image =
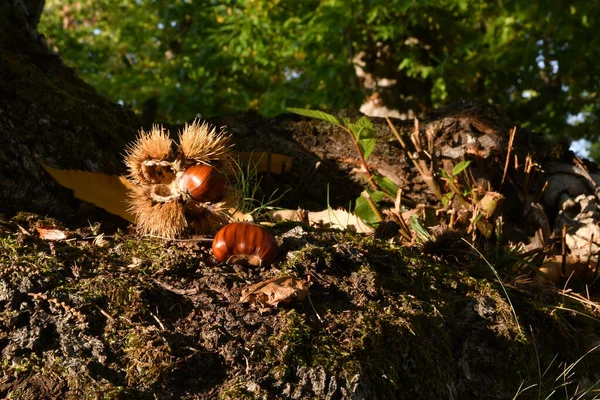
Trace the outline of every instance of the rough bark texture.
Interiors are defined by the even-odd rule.
[[[219,398],[368,399],[419,398],[423,399],[512,398],[522,383],[539,385],[521,397],[544,398],[563,380],[554,381],[563,370],[559,363],[572,364],[599,341],[598,309],[552,288],[537,286],[510,277],[513,258],[490,245],[486,254],[507,281],[511,304],[486,263],[451,235],[420,248],[407,249],[372,237],[283,224],[274,228],[282,251],[273,266],[252,269],[216,263],[205,242],[164,241],[120,232],[105,237],[106,214],[92,215],[93,207],[75,199],[40,169],[38,160],[56,167],[122,174],[122,150],[135,136],[139,123],[134,115],[102,98],[50,53],[27,22],[29,16],[21,0],[0,0],[0,213],[0,293],[0,351],[2,355],[0,397],[26,399],[101,398]],[[294,168],[282,177],[266,177],[268,185],[293,188],[287,206],[320,209],[326,205],[328,185],[331,205],[347,206],[365,187],[348,134],[320,122],[293,117],[265,119],[250,112],[212,120],[216,125],[227,125],[240,150],[269,151],[294,156]],[[431,114],[422,124],[422,133],[435,130],[440,154],[452,161],[463,152],[480,152],[471,169],[476,178],[497,189],[501,182],[510,124],[492,107],[466,102]],[[433,200],[384,122],[376,119],[378,142],[370,161],[372,168],[400,185],[408,197],[424,202]],[[240,288],[283,274],[312,280],[311,297],[262,314],[239,302]],[[569,161],[569,156],[561,147],[545,144],[531,133],[516,138],[519,159],[535,149],[539,160]],[[594,352],[578,363],[567,389],[572,395],[577,385],[585,389],[598,379],[599,356]],[[525,240],[531,236],[522,226],[524,204],[532,202],[521,196],[519,182],[508,185],[507,215]],[[50,225],[63,229],[70,239],[54,242],[42,240],[34,228]],[[411,132],[413,123],[397,122],[399,129]],[[545,179],[542,174],[532,187],[539,192]],[[510,178],[519,181],[517,170]]]
[[[79,211],[84,213],[90,209],[79,202],[74,202],[68,190],[58,187],[39,165],[39,161],[58,168],[100,171],[114,174],[123,172],[122,155],[125,145],[135,137],[138,122],[133,114],[99,96],[94,89],[80,80],[73,69],[64,66],[59,57],[51,53],[27,21],[29,15],[21,1],[7,1],[0,2],[0,96],[0,192],[0,212],[10,213],[26,210],[53,215],[68,215]]]

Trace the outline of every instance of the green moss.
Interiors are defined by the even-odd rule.
[[[28,375],[41,370],[43,366],[43,361],[35,353],[31,353],[26,356],[21,357],[10,360],[2,359],[2,366],[3,370],[10,371],[17,375]]]
[[[127,336],[125,345],[123,349],[127,360],[126,372],[129,385],[135,386],[150,387],[156,383],[166,374],[172,370],[175,366],[171,348],[166,339],[155,329],[140,327],[131,330]]]
[[[505,295],[490,273],[489,279],[471,277],[467,269],[434,260],[414,251],[396,248],[388,243],[347,233],[334,234],[312,233],[315,245],[306,245],[285,264],[298,273],[315,264],[326,248],[322,243],[328,239],[332,242],[327,260],[328,281],[346,294],[351,303],[342,301],[339,297],[318,297],[318,289],[312,288],[315,305],[323,320],[319,323],[312,310],[279,312],[280,321],[269,341],[258,341],[253,344],[264,357],[260,369],[277,380],[292,379],[296,368],[304,366],[308,368],[323,367],[329,376],[346,377],[361,376],[361,380],[370,382],[367,392],[378,398],[393,398],[402,393],[412,393],[423,398],[442,398],[448,396],[457,374],[456,365],[463,356],[455,350],[464,347],[465,357],[470,358],[476,375],[483,374],[501,375],[507,364],[512,366],[510,379],[516,390],[522,379],[535,377],[536,360],[530,356],[531,336],[520,329],[526,318],[517,323]],[[479,346],[489,346],[491,342],[503,350],[503,361],[494,361],[485,355],[479,360],[470,354]],[[529,313],[521,300],[523,293],[508,290],[519,317]]]
[[[408,249],[362,235],[337,232],[307,231],[305,244],[293,256],[268,268],[249,268],[212,265],[197,249],[162,240],[114,235],[102,249],[82,239],[50,244],[40,239],[9,234],[0,236],[0,259],[9,289],[16,293],[22,276],[44,278],[33,283],[47,295],[85,315],[88,328],[74,327],[64,316],[64,309],[55,312],[47,301],[25,301],[22,309],[6,309],[0,316],[0,327],[8,339],[14,323],[26,324],[31,315],[42,310],[49,323],[57,326],[56,335],[88,335],[102,342],[102,360],[91,360],[89,354],[65,354],[58,345],[2,366],[6,373],[27,377],[52,377],[66,384],[66,398],[125,398],[134,396],[208,393],[205,385],[221,386],[211,389],[223,399],[270,398],[294,391],[302,392],[301,398],[324,397],[312,392],[315,370],[326,375],[325,382],[336,381],[339,395],[356,391],[369,398],[436,398],[483,396],[483,387],[501,397],[515,394],[521,382],[538,383],[538,365],[549,366],[556,355],[557,362],[574,363],[597,338],[598,322],[579,300],[546,289],[527,286],[526,290],[506,285],[522,330],[521,334],[505,295],[489,269],[481,268],[474,277],[468,263],[454,263],[428,257],[417,249]],[[311,277],[310,293],[314,311],[307,299],[295,301],[262,315],[228,297],[239,286],[281,273],[281,269],[301,278]],[[224,358],[219,378],[205,377],[198,381],[199,388],[183,388],[177,379],[187,362],[214,367],[208,353]],[[71,365],[90,365],[97,362],[109,377],[74,370]],[[190,294],[178,294],[155,285],[155,279],[178,288],[198,288]],[[592,370],[599,357],[591,353],[580,364],[576,372]],[[195,348],[193,359],[181,345]],[[38,268],[28,273],[20,267]],[[196,342],[211,348],[207,353]]]
[[[291,310],[286,313],[280,314],[281,320],[281,325],[277,334],[270,337],[267,342],[265,347],[264,360],[265,364],[272,365],[271,373],[278,378],[282,378],[290,367],[306,365],[310,363],[311,329],[307,326],[304,315],[300,315],[295,310]]]
[[[224,384],[219,393],[219,400],[245,400],[268,399],[268,393],[266,393],[257,386],[251,388],[256,390],[250,390],[247,383],[240,378],[233,378]]]
[[[4,267],[0,273],[1,274],[19,273],[47,275],[55,275],[58,269],[61,267],[56,257],[51,254],[51,250],[48,245],[23,245],[13,236],[0,237],[0,264]]]
[[[293,252],[293,254],[288,255],[287,259],[281,267],[282,271],[285,273],[305,273],[309,266],[322,269],[331,266],[333,258],[332,253],[326,249],[313,244],[309,244]]]

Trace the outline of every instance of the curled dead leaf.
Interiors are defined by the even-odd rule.
[[[41,239],[48,240],[54,240],[54,241],[67,239],[67,237],[64,231],[59,229],[36,227],[36,231],[38,232]]]
[[[307,296],[310,283],[307,281],[297,279],[291,276],[283,276],[281,277],[273,278],[247,287],[242,290],[240,301],[242,303],[249,303],[260,311],[265,311],[275,307],[280,303],[290,302],[296,299],[301,299]]]

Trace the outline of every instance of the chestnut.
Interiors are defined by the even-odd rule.
[[[212,202],[220,200],[224,196],[227,185],[227,181],[225,175],[212,166],[206,165],[198,164],[189,167],[180,178],[179,183],[179,189],[188,194],[195,200],[201,202]]]
[[[212,248],[213,253],[216,259],[222,262],[228,262],[236,264],[259,266],[266,266],[272,263],[276,259],[278,248],[277,243],[272,234],[260,225],[250,223],[236,222],[227,225],[220,229],[215,236],[213,241]]]

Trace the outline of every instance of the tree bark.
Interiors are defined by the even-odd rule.
[[[76,72],[63,64],[60,58],[49,50],[36,30],[37,19],[32,17],[23,0],[2,0],[0,6],[0,103],[0,212],[11,214],[21,211],[29,211],[45,214],[66,216],[79,212],[89,212],[89,207],[74,199],[69,191],[58,186],[40,166],[40,162],[63,169],[81,169],[116,174],[124,171],[121,159],[124,146],[135,137],[138,120],[134,114],[100,96],[95,90],[78,78]]]

